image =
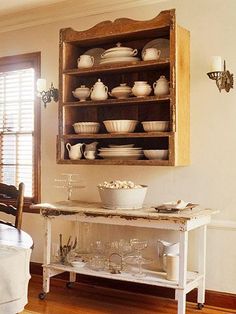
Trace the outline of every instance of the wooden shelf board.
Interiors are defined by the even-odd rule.
[[[139,61],[126,63],[122,62],[123,63],[106,64],[95,66],[91,67],[93,68],[81,69],[76,68],[74,69],[68,69],[63,71],[63,74],[79,76],[93,76],[102,73],[106,73],[121,72],[119,71],[126,72],[142,70],[146,70],[153,69],[161,67],[167,67],[171,64],[170,63],[169,59],[162,59],[164,60],[154,61]]]
[[[70,106],[77,107],[96,106],[113,106],[120,105],[148,103],[155,103],[166,102],[170,101],[170,95],[166,95],[166,96],[159,97],[155,96],[141,97],[132,97],[124,99],[109,99],[102,101],[93,101],[91,100],[85,101],[79,102],[81,101],[67,102],[63,103],[64,108],[65,107]]]
[[[120,274],[112,274],[107,271],[98,271],[92,270],[85,266],[80,268],[76,268],[71,266],[67,266],[54,263],[56,264],[43,265],[44,268],[53,269],[57,271],[66,272],[66,271],[78,273],[79,274],[88,275],[105,278],[116,280],[119,280],[139,283],[152,285],[155,286],[170,287],[168,288],[178,289],[179,287],[178,282],[166,280],[166,272],[144,270],[146,275],[142,277],[134,276],[130,273],[123,272]],[[196,272],[191,272],[187,271],[187,286],[191,285],[195,282],[199,281],[203,277]]]
[[[79,160],[61,159],[60,158],[57,162],[60,164],[72,164],[91,165],[139,165],[146,166],[144,165],[151,166],[171,166],[173,165],[170,160],[129,160],[115,159],[117,160],[111,159],[101,159],[89,160],[83,159]]]
[[[61,138],[65,139],[63,140],[73,139],[92,138],[117,138],[144,138],[163,137],[170,137],[174,135],[174,132],[141,132],[137,133],[114,133],[94,134],[73,134],[63,135]]]

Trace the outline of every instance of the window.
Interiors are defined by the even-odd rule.
[[[25,182],[25,193],[26,199],[30,202],[35,202],[39,201],[40,193],[40,106],[38,97],[36,95],[36,82],[39,76],[40,66],[40,52],[0,58],[0,181],[9,184],[17,186],[21,182]]]

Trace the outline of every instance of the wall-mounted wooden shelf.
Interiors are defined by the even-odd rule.
[[[70,28],[60,30],[60,52],[59,85],[60,92],[59,107],[59,132],[57,144],[57,163],[92,165],[112,164],[123,165],[147,165],[170,166],[185,165],[189,164],[189,32],[176,25],[175,9],[161,12],[156,18],[149,21],[136,21],[128,19],[119,19],[112,22],[103,22],[86,31],[75,31]],[[70,160],[65,146],[68,142],[73,145],[77,143],[89,144],[94,141],[98,142],[98,148],[107,147],[111,144],[133,144],[144,149],[168,149],[168,160],[148,160],[143,157],[139,160],[112,160],[99,158],[92,160]],[[83,102],[73,97],[72,91],[82,85],[91,88],[99,78],[107,86],[109,91],[124,82],[131,87],[139,80],[146,81],[152,86],[154,82],[158,80],[162,74],[170,81],[170,95],[157,98],[152,91],[150,96],[142,98],[132,96],[126,99],[117,99],[109,97],[103,101],[93,101],[89,99]],[[108,49],[113,47],[119,42],[124,46],[138,50],[139,61],[127,63],[99,64],[87,69],[77,69],[77,60],[79,56],[89,50],[96,48]],[[158,61],[142,61],[142,50],[147,43],[162,38],[169,41],[169,54],[161,57]],[[134,133],[118,134],[107,133],[103,120],[126,119],[139,121]],[[100,129],[98,134],[75,134],[73,127],[75,122],[100,122]],[[168,121],[170,126],[168,132],[156,132],[148,133],[144,132],[141,122],[146,121]]]

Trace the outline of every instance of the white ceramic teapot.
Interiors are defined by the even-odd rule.
[[[104,85],[100,78],[98,80],[91,89],[91,96],[90,96],[92,100],[106,100],[108,97],[108,87]]]
[[[69,158],[72,160],[77,160],[82,158],[83,153],[82,148],[83,150],[84,143],[80,143],[73,145],[72,146],[69,142],[68,144],[67,142],[66,147],[69,153]]]
[[[160,77],[157,81],[153,83],[154,93],[157,96],[161,96],[168,95],[169,93],[169,83],[164,75],[162,76],[160,76]]]
[[[152,89],[150,85],[146,82],[148,81],[136,81],[135,80],[134,85],[132,89],[132,93],[137,97],[143,97],[147,96],[151,93]]]
[[[160,258],[161,266],[163,270],[166,270],[166,257],[167,255],[171,255],[176,256],[174,255],[179,255],[179,242],[175,243],[171,243],[166,241],[160,240],[157,241],[158,257]]]

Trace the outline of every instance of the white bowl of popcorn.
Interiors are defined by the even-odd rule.
[[[117,181],[106,182],[106,181],[98,185],[98,188],[103,208],[116,210],[117,209],[121,210],[128,209],[139,209],[143,207],[143,203],[146,195],[147,189],[147,185],[137,185],[130,181],[123,181],[115,180]]]

